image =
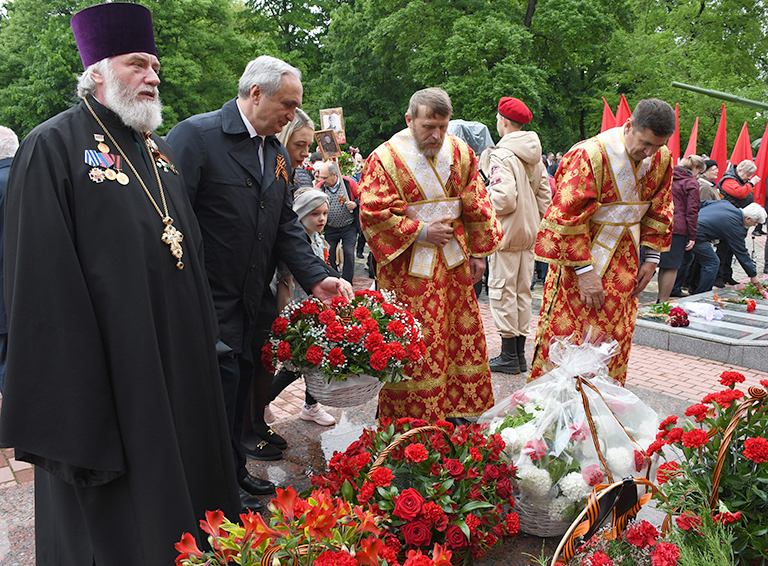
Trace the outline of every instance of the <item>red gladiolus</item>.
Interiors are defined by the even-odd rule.
[[[428,457],[428,453],[426,449],[423,444],[419,443],[413,443],[415,444],[408,445],[405,449],[405,456],[407,460],[413,463],[417,463],[425,461]]]
[[[394,478],[395,477],[390,468],[384,467],[380,467],[370,473],[370,478],[373,483],[378,487],[388,487],[391,483]]]
[[[195,538],[189,533],[183,533],[181,540],[174,545],[175,549],[181,554],[174,560],[178,564],[185,560],[190,558],[190,555],[199,558],[203,558],[203,553],[197,546]]]
[[[708,440],[706,432],[700,429],[693,429],[693,430],[683,433],[682,438],[683,446],[690,448],[699,448],[707,443]]]
[[[285,334],[288,328],[289,321],[283,317],[279,317],[272,323],[271,328],[272,332],[277,335],[281,335]]]
[[[744,443],[744,456],[753,461],[759,464],[768,461],[768,440],[762,437],[754,437],[747,439]]]

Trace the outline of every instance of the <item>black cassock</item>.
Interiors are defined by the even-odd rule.
[[[215,349],[217,334],[216,319],[204,268],[200,232],[181,179],[171,169],[159,171],[173,225],[183,233],[184,269],[180,270],[161,236],[165,225],[125,160],[117,162],[118,150],[82,102],[34,129],[24,140],[14,160],[7,191],[6,238],[6,292],[9,327],[8,362],[0,426],[0,444],[16,447],[16,458],[35,464],[37,565],[172,565],[177,554],[173,546],[185,531],[199,534],[198,523],[207,509],[221,509],[235,521],[239,503]],[[117,116],[89,96],[89,102],[141,176],[161,210],[163,205],[149,154],[139,133],[124,126]],[[158,152],[175,162],[173,150],[155,135]],[[127,186],[103,176],[117,174],[118,168],[129,177]]]

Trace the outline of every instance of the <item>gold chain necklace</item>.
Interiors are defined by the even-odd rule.
[[[156,163],[152,157],[152,153],[147,136],[143,136],[145,145],[148,151],[154,170],[159,189],[164,211],[161,211],[158,205],[140,176],[133,165],[109,131],[99,118],[90,105],[87,98],[83,98],[84,102],[93,116],[117,149],[134,174],[141,185],[145,193],[160,216],[165,226],[161,238],[163,242],[169,245],[171,253],[177,260],[176,267],[183,270],[184,264],[181,260],[183,253],[181,243],[183,239],[183,235],[178,229],[173,226],[173,220],[168,213],[168,209],[162,185]]]

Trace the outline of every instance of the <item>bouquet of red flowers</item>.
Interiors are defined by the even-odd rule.
[[[313,296],[300,303],[291,302],[272,325],[269,339],[262,349],[262,361],[265,367],[273,371],[277,363],[284,363],[295,369],[320,369],[329,382],[343,380],[352,375],[367,374],[381,381],[398,382],[402,377],[402,370],[407,363],[420,360],[425,352],[420,323],[402,305],[398,304],[393,293],[366,290],[356,292],[352,302],[341,296],[333,299],[329,307]]]
[[[329,489],[352,504],[369,505],[371,510],[384,517],[385,543],[399,554],[408,550],[428,548],[436,543],[443,544],[465,560],[484,557],[486,549],[494,545],[503,537],[516,534],[520,528],[517,514],[511,510],[516,468],[502,459],[504,443],[498,435],[487,436],[484,425],[465,425],[456,429],[448,422],[440,421],[433,427],[418,419],[404,418],[394,422],[384,418],[377,429],[368,429],[343,453],[335,453],[329,464],[329,473],[312,477],[313,485]]]
[[[660,453],[668,461],[658,466],[657,481],[669,500],[668,511],[683,516],[687,512],[709,520],[709,515],[716,524],[733,525],[733,534],[730,542],[739,563],[752,564],[754,559],[765,563],[768,559],[768,531],[764,523],[768,508],[768,413],[765,400],[768,395],[768,380],[760,381],[763,388],[749,387],[747,396],[734,386],[746,380],[740,372],[726,371],[721,374],[720,381],[727,389],[706,395],[701,402],[688,408],[684,414],[689,418],[682,426],[678,426],[677,417],[671,415],[660,424],[657,438],[648,448],[648,454]],[[668,452],[667,445],[675,448]]]

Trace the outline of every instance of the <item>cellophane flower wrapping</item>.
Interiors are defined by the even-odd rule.
[[[589,402],[589,408],[600,448],[615,482],[627,477],[645,477],[650,461],[642,449],[655,437],[659,421],[657,414],[637,397],[609,376],[607,363],[618,349],[616,340],[598,344],[591,342],[578,343],[574,335],[564,339],[554,339],[550,349],[550,361],[557,367],[500,402],[481,416],[479,422],[490,422],[489,433],[499,433],[506,444],[505,452],[518,467],[519,498],[549,516],[552,521],[570,522],[583,508],[594,485],[608,482],[609,478],[598,456],[576,376],[581,376],[598,391],[584,385],[583,390]]]

